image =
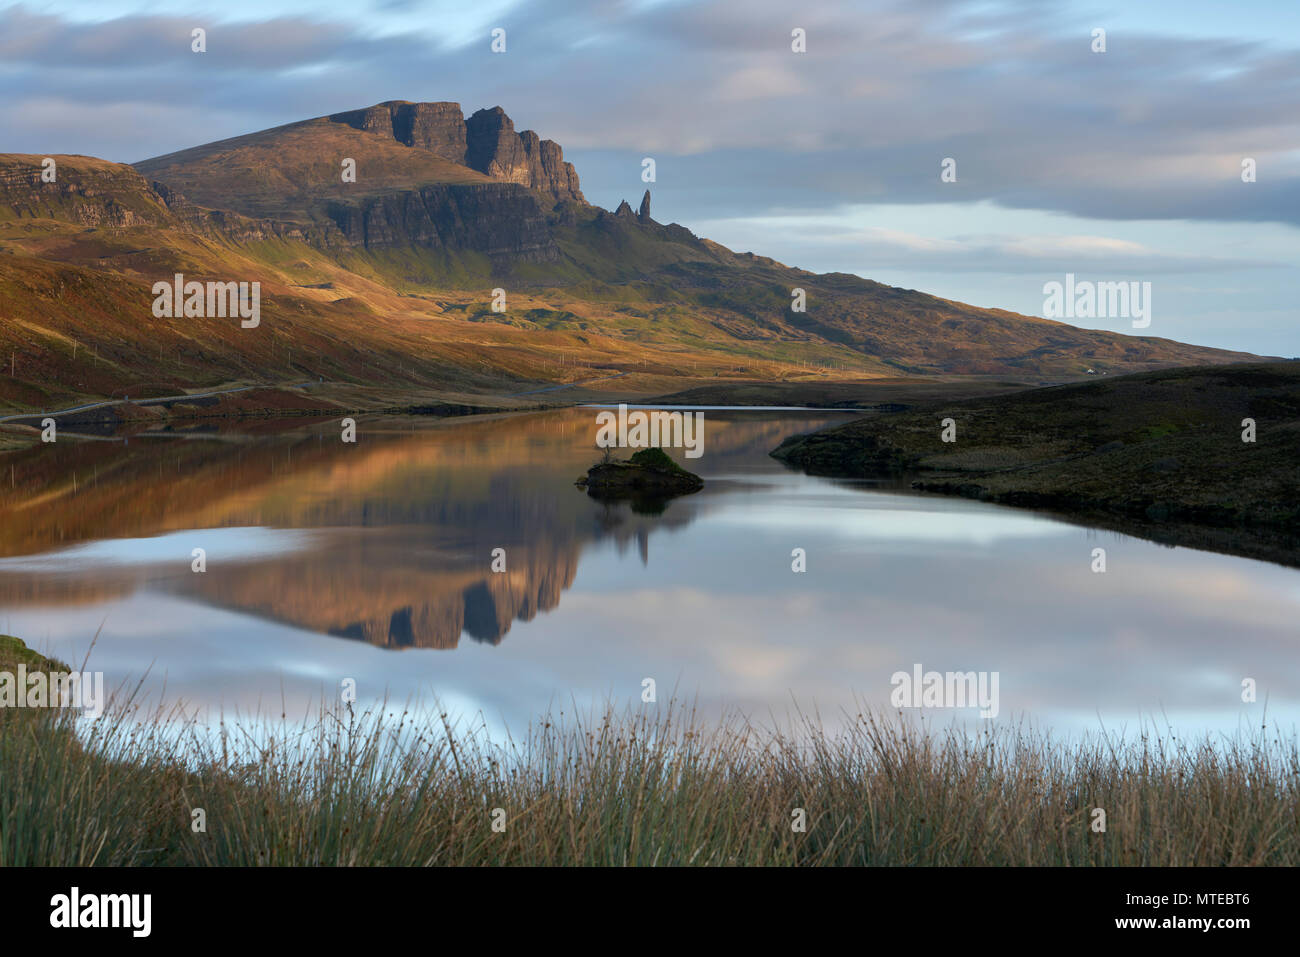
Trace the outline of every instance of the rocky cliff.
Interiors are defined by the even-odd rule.
[[[87,227],[161,225],[170,219],[164,199],[152,188],[146,178],[127,166],[87,157],[58,155],[50,157],[24,154],[0,154],[0,219],[51,219],[73,222]],[[45,182],[42,176],[48,158],[54,182]]]
[[[242,242],[271,236],[301,238],[320,247],[357,246],[371,249],[409,245],[486,254],[494,269],[509,270],[515,263],[550,263],[562,258],[547,217],[586,207],[573,166],[564,161],[560,146],[528,130],[520,134],[500,107],[478,111],[467,120],[456,103],[391,101],[195,147],[134,164],[162,196],[184,197],[165,202],[189,222],[202,217]]]
[[[0,154],[0,220],[46,219],[94,228],[169,227],[218,234],[241,243],[275,238],[335,246],[344,240],[329,223],[313,226],[248,216],[226,210],[210,209],[193,204],[184,194],[161,182],[151,182],[132,167],[79,155],[54,155],[54,182],[42,180],[43,156],[22,154]]]
[[[477,171],[501,182],[514,183],[543,194],[555,201],[567,200],[585,202],[573,164],[564,161],[561,147],[553,141],[541,139],[534,131],[516,132],[513,122],[500,106],[479,110],[465,120],[459,104],[448,102],[414,103],[404,101],[391,101],[370,107],[331,115],[329,120],[392,139],[409,147],[427,150],[442,158]]]
[[[331,219],[349,243],[369,249],[409,244],[433,248],[481,252],[491,257],[533,262],[556,261],[560,255],[539,205],[528,192],[508,183],[485,185],[435,185],[348,202],[331,203],[328,209]]]

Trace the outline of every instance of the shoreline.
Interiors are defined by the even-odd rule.
[[[1069,385],[862,417],[850,423],[788,439],[770,454],[789,466],[825,478],[891,478],[919,492],[955,496],[1047,513],[1075,523],[1105,528],[1163,544],[1185,546],[1300,567],[1300,452],[1295,439],[1300,427],[1300,363],[1279,363],[1169,370],[1115,378],[1103,383]]]
[[[666,392],[663,378],[639,384],[623,376],[549,384],[520,392],[469,392],[450,390],[373,387],[341,382],[305,383],[312,393],[282,385],[235,383],[198,393],[138,398],[129,402],[119,399],[86,399],[52,413],[21,410],[0,411],[0,451],[28,446],[38,438],[43,417],[55,418],[61,434],[102,436],[137,425],[172,427],[188,422],[249,421],[367,415],[457,416],[541,411],[584,406],[677,407],[832,412],[873,412],[906,409],[941,396],[962,397],[1001,393],[1034,387],[1002,376],[940,376],[818,382],[751,380],[722,382],[685,379],[672,383]]]

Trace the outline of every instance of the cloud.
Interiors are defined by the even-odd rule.
[[[366,60],[392,54],[400,38],[382,42],[360,39],[352,28],[340,23],[323,23],[300,17],[280,17],[248,23],[225,23],[209,15],[174,17],[131,15],[101,22],[72,22],[56,15],[32,13],[22,6],[13,6],[0,13],[0,57],[13,67],[22,65],[45,74],[71,73],[83,75],[104,67],[125,75],[141,75],[175,69],[206,69],[277,72],[297,66],[325,63],[342,56]],[[207,32],[207,53],[197,53],[192,50],[192,31],[199,27]]]
[[[715,94],[724,102],[759,100],[770,103],[772,99],[808,92],[807,82],[791,71],[784,69],[764,69],[757,67],[745,67],[721,79]]]
[[[0,109],[12,150],[84,152],[132,161],[217,138],[393,98],[458,100],[468,110],[500,103],[518,122],[562,143],[571,154],[602,150],[639,171],[640,156],[653,155],[677,176],[660,187],[690,192],[703,216],[754,215],[779,204],[831,208],[863,201],[913,203],[990,201],[1008,208],[1049,210],[1106,219],[1189,219],[1300,222],[1300,51],[1262,42],[1149,35],[1116,37],[1105,55],[1090,52],[1090,32],[1064,3],[928,0],[871,4],[831,0],[797,11],[778,1],[645,3],[574,0],[490,12],[510,36],[506,54],[490,53],[486,27],[389,4],[314,17],[281,13],[271,0],[265,17],[234,22],[215,17],[134,15],[90,22],[16,6],[0,9]],[[208,54],[190,53],[189,32],[197,24],[208,28]],[[1258,183],[1240,182],[1240,162],[1248,156],[1258,160]],[[939,164],[947,156],[957,161],[957,182],[940,183]],[[807,30],[808,53],[790,51],[790,30]]]
[[[853,207],[828,210],[789,211],[774,215],[707,220],[697,224],[700,231],[725,243],[743,235],[755,248],[798,250],[799,261],[842,262],[844,270],[859,271],[861,263],[870,263],[874,269],[905,269],[918,272],[1028,274],[1097,270],[1128,275],[1225,272],[1293,266],[1287,262],[1255,256],[1233,256],[1164,251],[1138,241],[1096,234],[994,233],[961,233],[945,237],[869,224],[879,216],[879,207]]]
[[[50,151],[44,137],[64,119],[102,109],[119,121],[76,128],[86,141],[77,150],[129,161],[193,145],[193,128],[215,115],[211,139],[393,98],[460,100],[467,110],[502,103],[517,121],[577,152],[600,149],[675,159],[700,193],[725,188],[727,209],[716,202],[711,214],[757,212],[774,202],[830,207],[885,198],[902,203],[989,200],[1010,208],[1047,209],[1104,219],[1186,218],[1300,223],[1300,52],[1258,42],[1127,35],[1104,55],[1090,52],[1090,35],[1061,3],[978,4],[948,0],[866,5],[834,0],[796,11],[775,0],[728,3],[616,3],[570,0],[495,14],[510,36],[507,54],[494,55],[463,21],[441,34],[399,5],[359,10],[357,22],[290,15],[235,22],[185,16],[128,16],[86,23],[13,5],[0,12],[0,85],[11,150]],[[197,24],[208,28],[208,54],[190,53],[189,31]],[[1238,171],[1243,156],[1258,160],[1259,182],[1243,185]],[[938,165],[945,156],[957,160],[958,182],[941,184]],[[737,180],[731,161],[740,152],[761,173]],[[807,30],[808,53],[790,52],[790,29]],[[194,122],[157,124],[168,113],[192,114]]]

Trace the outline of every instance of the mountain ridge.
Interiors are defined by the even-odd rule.
[[[736,253],[685,228],[653,220],[648,189],[635,211],[626,200],[613,212],[588,204],[558,145],[515,127],[499,106],[463,117],[457,104],[392,101],[205,144],[128,166],[88,157],[56,156],[58,179],[44,183],[40,155],[0,154],[0,350],[10,355],[13,375],[0,382],[0,402],[28,406],[133,387],[161,394],[228,381],[281,381],[301,373],[342,382],[472,393],[508,392],[619,371],[631,395],[681,391],[694,379],[848,381],[897,376],[990,375],[1062,381],[1093,371],[1114,374],[1165,367],[1256,360],[1251,354],[1069,326],[1062,322],[964,304],[842,273],[816,274],[750,253]],[[197,279],[260,281],[265,322],[253,334],[218,320],[157,320],[150,312],[150,288],[179,272]],[[495,288],[508,294],[509,306],[494,309]],[[794,289],[804,289],[806,310],[793,308]],[[355,160],[355,183],[341,174]]]
[[[459,103],[388,101],[381,104],[291,123],[142,160],[130,165],[153,179],[174,184],[197,202],[212,207],[250,201],[250,191],[233,188],[227,177],[213,176],[214,168],[233,165],[252,182],[263,176],[278,192],[296,195],[307,185],[315,192],[331,188],[338,195],[401,185],[514,183],[554,202],[585,202],[574,165],[563,160],[562,147],[530,130],[515,132],[513,122],[499,105],[463,117]],[[353,190],[345,190],[338,163],[349,156],[349,146],[358,167]],[[306,164],[297,162],[298,140],[306,132],[313,162],[305,179]],[[332,164],[322,158],[333,150]],[[363,135],[348,138],[346,129]]]

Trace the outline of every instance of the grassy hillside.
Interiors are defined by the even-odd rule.
[[[29,648],[21,639],[11,636],[0,634],[0,672],[15,674],[18,666],[22,665],[29,673],[57,671],[67,672],[71,670],[68,665],[56,659],[49,658]]]
[[[990,375],[1029,381],[1068,381],[1089,367],[1112,374],[1172,366],[1239,361],[1255,357],[1158,339],[1082,330],[1057,322],[971,306],[842,274],[816,275],[752,254],[736,254],[689,231],[571,201],[556,204],[516,184],[498,182],[435,154],[327,120],[312,120],[188,150],[129,167],[85,157],[58,156],[58,182],[42,183],[39,155],[0,154],[0,372],[0,409],[37,410],[116,393],[156,395],[232,382],[274,383],[311,379],[380,389],[503,394],[606,374],[626,373],[628,394],[676,391],[667,379],[789,383],[852,383],[907,375]],[[262,326],[250,331],[227,319],[154,319],[151,286],[180,272],[188,279],[261,282]],[[338,165],[341,155],[358,160],[358,183],[343,184]],[[793,288],[806,290],[807,312],[790,311]],[[504,313],[491,308],[497,287],[508,295]]]
[[[197,205],[217,209],[229,209],[251,217],[301,221],[316,219],[325,203],[432,184],[485,184],[493,182],[489,177],[424,150],[414,149],[329,120],[320,118],[200,146],[137,163],[134,168],[151,179],[162,180]],[[343,182],[342,162],[346,157],[356,161],[356,182]]]

